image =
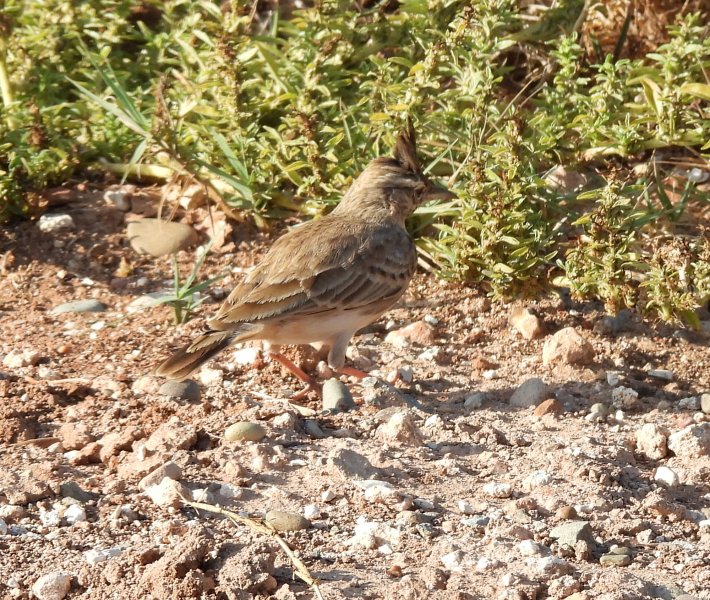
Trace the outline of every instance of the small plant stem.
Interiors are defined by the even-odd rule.
[[[8,111],[7,124],[10,129],[14,129],[16,125],[15,121],[9,114],[9,110],[14,102],[14,96],[8,73],[6,60],[7,44],[5,39],[0,38],[0,93],[2,96],[4,108]]]

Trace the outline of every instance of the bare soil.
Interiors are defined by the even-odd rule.
[[[209,364],[200,378],[200,400],[179,399],[158,393],[163,382],[149,375],[159,361],[201,327],[201,317],[175,328],[170,307],[128,309],[135,298],[170,287],[171,260],[137,255],[125,238],[125,215],[104,201],[100,190],[83,189],[59,210],[73,216],[76,229],[48,235],[30,221],[0,230],[0,359],[24,354],[27,364],[0,363],[0,519],[0,598],[33,598],[32,587],[41,575],[62,572],[72,577],[69,592],[62,598],[315,598],[314,591],[294,577],[294,567],[272,538],[175,502],[160,507],[138,485],[144,475],[171,460],[181,469],[179,480],[191,497],[260,519],[268,509],[310,514],[311,528],[282,534],[319,583],[324,598],[682,599],[710,600],[710,465],[707,451],[671,452],[652,459],[637,447],[636,434],[644,424],[656,424],[664,437],[709,420],[698,408],[700,394],[710,391],[710,352],[707,335],[643,322],[632,316],[621,332],[605,333],[596,326],[604,316],[602,306],[553,297],[531,303],[493,304],[474,290],[419,273],[400,305],[354,340],[350,356],[354,365],[394,381],[393,387],[344,378],[358,405],[351,413],[324,413],[315,395],[302,402],[310,413],[288,403],[301,384],[274,363],[259,357],[244,365],[230,350]],[[207,316],[274,238],[235,224],[219,253],[208,256],[204,276],[228,273],[197,312]],[[542,347],[556,331],[571,326],[593,346],[589,363],[542,365]],[[512,391],[532,376],[547,383],[548,410],[511,406]],[[548,333],[528,341],[508,322],[512,310],[524,305],[536,311]],[[268,432],[261,442],[227,442],[224,429],[237,421],[258,421]],[[589,521],[593,539],[562,547],[550,534],[557,525]],[[431,339],[394,344],[383,341],[388,332],[423,320],[431,324]],[[99,298],[109,309],[97,313],[50,315],[51,309],[68,300]],[[636,390],[638,398],[621,407],[614,407],[607,372],[617,372],[620,385]],[[605,567],[600,560],[617,546],[629,549],[630,565]],[[306,348],[288,354],[314,373],[319,356]],[[657,467],[667,466],[680,477],[675,486],[653,481]],[[83,508],[87,517],[70,525],[65,512],[72,504]],[[362,479],[377,479],[391,485],[367,495]],[[607,418],[589,419],[591,407],[599,402],[610,409]],[[185,274],[194,260],[194,251],[177,255]],[[671,382],[648,374],[653,368],[671,371]],[[389,420],[397,412],[406,412],[405,426],[399,428]],[[478,408],[470,398],[476,391],[487,394]],[[207,216],[197,212],[188,221],[200,225]]]

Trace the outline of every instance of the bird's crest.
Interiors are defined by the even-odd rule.
[[[394,157],[403,168],[417,174],[421,173],[421,168],[416,151],[416,135],[411,118],[408,118],[406,128],[401,131],[397,138],[394,149]]]

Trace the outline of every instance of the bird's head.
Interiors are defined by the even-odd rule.
[[[383,210],[403,222],[420,205],[434,199],[452,199],[456,196],[447,189],[429,180],[423,172],[416,151],[416,135],[410,119],[406,128],[398,134],[392,157],[381,157],[372,161],[355,181],[338,208],[355,210],[372,208],[378,210]]]

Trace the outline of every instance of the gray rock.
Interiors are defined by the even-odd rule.
[[[465,396],[464,403],[464,408],[471,410],[476,409],[481,407],[483,403],[487,398],[487,394],[483,392],[473,392]]]
[[[597,333],[609,335],[616,335],[632,328],[632,318],[633,312],[628,309],[623,309],[615,316],[605,316],[595,323],[594,330]]]
[[[263,520],[277,531],[282,532],[295,531],[307,529],[311,526],[311,522],[300,514],[283,511],[272,510],[267,512]]]
[[[515,390],[510,399],[511,406],[526,408],[535,406],[545,399],[548,389],[546,384],[539,378],[530,378],[525,381]]]
[[[395,386],[389,384],[374,377],[367,377],[362,379],[361,383],[362,387],[362,398],[365,405],[373,406],[377,408],[384,408],[394,406],[402,406],[407,405],[404,397]]]
[[[585,541],[595,546],[593,534],[590,524],[586,521],[568,521],[557,526],[550,531],[550,537],[558,541],[561,546],[567,546],[574,547],[578,541]]]
[[[672,371],[665,369],[654,369],[647,372],[648,376],[656,379],[660,379],[666,381],[673,381],[674,375]]]
[[[322,391],[322,404],[323,410],[328,410],[338,412],[347,412],[357,408],[351,393],[346,385],[336,378],[332,378],[325,381]]]
[[[323,439],[327,437],[316,420],[312,419],[306,419],[304,422],[304,430],[306,434],[310,437],[314,439]]]
[[[710,414],[710,393],[705,393],[700,396],[700,406],[702,411],[706,414]]]
[[[257,442],[262,440],[267,434],[266,429],[258,423],[244,422],[240,422],[230,425],[225,432],[225,439],[232,442],[237,441],[248,441]]]
[[[67,482],[60,484],[60,495],[65,498],[71,498],[83,503],[89,502],[97,496],[84,490],[74,481],[67,481]]]
[[[198,238],[196,231],[190,226],[185,224],[150,218],[146,218],[130,222],[127,227],[127,236],[131,246],[135,251],[157,257],[176,253],[193,245],[197,242]]]
[[[326,463],[330,469],[338,474],[344,479],[376,479],[380,474],[380,470],[373,466],[366,457],[352,450],[341,448],[331,452]]]
[[[162,384],[159,390],[159,394],[170,397],[190,401],[196,402],[200,400],[201,396],[200,388],[196,382],[188,379],[183,381],[169,380]]]
[[[56,315],[68,313],[102,312],[107,309],[107,305],[95,299],[86,299],[67,302],[57,306],[50,311],[50,315]]]

